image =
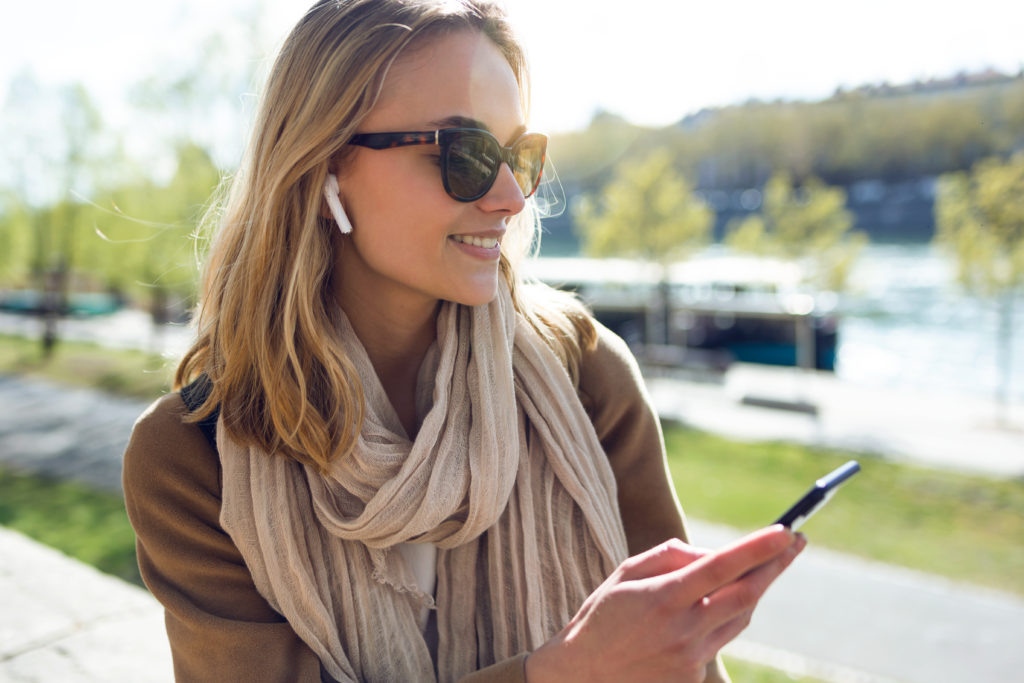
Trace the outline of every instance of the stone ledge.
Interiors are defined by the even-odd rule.
[[[6,616],[0,623],[0,681],[25,682],[62,680],[73,683],[100,682],[165,683],[173,680],[172,662],[163,623],[163,609],[149,593],[93,568],[11,530],[0,527],[0,612]]]

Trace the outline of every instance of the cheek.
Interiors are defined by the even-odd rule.
[[[340,179],[342,200],[354,226],[353,244],[360,258],[374,270],[400,280],[435,278],[446,257],[447,237],[459,223],[466,206],[452,200],[443,189],[439,172],[431,159],[415,155],[405,155],[402,150],[370,150],[359,155],[344,178]]]
[[[408,267],[425,258],[429,259],[442,251],[453,217],[453,204],[441,185],[439,177],[433,178],[421,168],[410,168],[410,164],[392,164],[384,161],[364,164],[352,175],[342,191],[342,198],[354,226],[353,239],[357,248],[368,262],[383,266],[386,261],[398,266],[405,260]],[[388,152],[381,150],[377,155],[385,156]]]
[[[347,206],[351,205],[356,216],[355,221],[357,225],[360,217],[368,221],[380,218],[396,219],[418,213],[442,211],[450,200],[444,191],[439,170],[430,158],[412,154],[407,150],[367,150],[358,155],[349,171],[340,182],[342,199]]]

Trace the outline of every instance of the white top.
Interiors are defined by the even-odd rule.
[[[436,568],[437,548],[431,543],[402,543],[395,546],[401,554],[412,573],[417,587],[427,595],[434,596],[436,583]],[[429,615],[429,608],[423,607],[420,613],[420,631],[425,631]]]

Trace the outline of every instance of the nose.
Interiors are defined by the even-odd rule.
[[[499,168],[498,174],[492,186],[484,196],[477,201],[478,206],[485,211],[496,211],[505,213],[510,216],[518,214],[525,206],[526,199],[514,176],[511,168],[508,164],[503,162]]]

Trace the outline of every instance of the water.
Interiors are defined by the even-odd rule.
[[[836,375],[851,382],[873,386],[909,388],[994,397],[1002,379],[997,366],[999,314],[997,302],[966,295],[955,281],[955,263],[947,255],[929,246],[872,246],[866,249],[851,277],[851,292],[844,297]],[[1010,390],[1013,401],[1024,401],[1024,325],[1018,324],[1013,339]],[[1013,319],[1024,320],[1024,297],[1018,298]]]
[[[110,348],[125,349],[141,349],[170,358],[179,358],[187,351],[194,335],[192,330],[188,325],[174,324],[154,326],[150,315],[146,312],[134,309],[125,309],[110,315],[60,319],[58,325],[58,338],[63,339],[96,343]],[[18,314],[0,313],[0,332],[32,338],[41,338],[44,324],[40,318]]]
[[[994,397],[1000,383],[997,361],[998,310],[995,303],[965,295],[955,281],[955,266],[951,259],[929,246],[877,246],[867,247],[852,275],[850,293],[843,297],[836,372],[839,377],[853,383],[879,387],[904,388],[988,397]],[[169,326],[154,330],[146,314],[139,311],[126,311],[92,320],[66,320],[61,323],[61,336],[92,341],[120,347],[144,348],[173,358],[181,355],[187,348],[193,333],[185,326]],[[1024,295],[1018,300],[1014,316],[1018,324],[1014,337],[1010,395],[1015,402],[1024,402],[1024,321]],[[0,314],[0,330],[38,336],[40,323],[36,319]]]

